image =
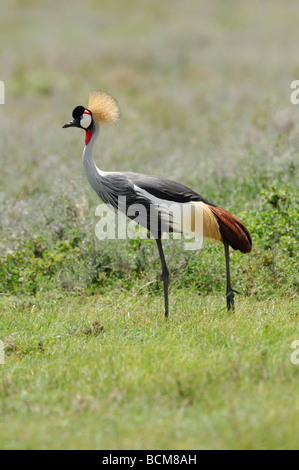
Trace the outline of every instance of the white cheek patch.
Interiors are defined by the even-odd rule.
[[[83,117],[82,115],[80,123],[83,128],[86,129],[89,127],[92,121],[92,117],[91,117],[90,113],[84,112]]]

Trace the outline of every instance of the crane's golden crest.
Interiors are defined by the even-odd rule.
[[[98,124],[104,123],[107,124],[112,124],[116,122],[120,116],[120,111],[117,103],[115,99],[111,96],[105,93],[101,92],[92,92],[89,97],[88,108],[92,113],[94,121]]]

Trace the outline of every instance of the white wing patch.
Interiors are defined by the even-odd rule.
[[[159,198],[151,194],[145,190],[135,185],[134,184],[134,189],[137,194],[147,199],[150,203],[153,210],[153,218],[151,214],[151,221],[156,219],[155,214],[159,213],[161,218],[162,228],[163,232],[169,233],[171,230],[178,233],[182,233],[186,236],[190,237],[195,236],[196,238],[203,239],[203,226],[204,204],[199,202],[195,202],[181,203]]]

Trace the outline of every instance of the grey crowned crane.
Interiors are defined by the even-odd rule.
[[[226,265],[226,287],[227,309],[234,309],[234,290],[231,286],[229,256],[229,246],[244,253],[249,253],[252,248],[252,243],[250,233],[238,219],[222,208],[210,202],[192,190],[179,183],[163,178],[130,172],[104,172],[97,168],[92,155],[93,147],[99,133],[100,124],[111,124],[119,120],[119,108],[116,102],[111,96],[101,92],[92,92],[89,99],[88,108],[77,106],[72,113],[73,120],[62,128],[77,127],[86,131],[85,146],[83,153],[83,164],[88,181],[94,190],[103,202],[124,213],[129,217],[148,229],[156,241],[161,261],[165,304],[165,318],[169,314],[168,297],[168,288],[169,274],[161,240],[164,232],[171,232],[194,233],[196,224],[195,217],[200,212],[200,228],[202,236],[215,242],[222,242],[224,246]],[[186,212],[189,216],[181,218],[181,226],[175,222],[169,213],[164,215],[170,205],[177,204],[180,209],[193,209]],[[130,211],[130,207],[137,206],[145,209],[139,218],[134,211]],[[119,205],[120,198],[126,204]],[[153,214],[155,215],[154,220],[159,223],[153,223]]]

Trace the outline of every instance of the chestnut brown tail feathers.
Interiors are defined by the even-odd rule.
[[[213,213],[216,216],[222,238],[222,241],[228,243],[234,250],[238,250],[244,253],[249,253],[252,248],[252,244],[251,235],[242,222],[225,210],[218,206],[209,206],[209,208]]]

